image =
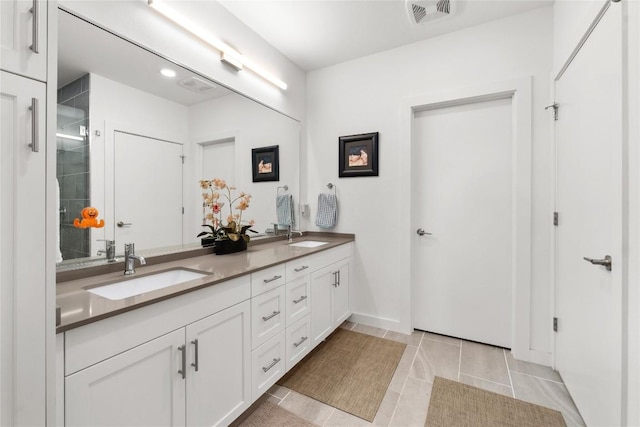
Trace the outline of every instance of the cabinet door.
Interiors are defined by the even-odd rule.
[[[197,426],[228,425],[251,405],[250,305],[249,300],[241,303],[187,326],[188,365],[187,386],[187,426]]]
[[[336,271],[332,266],[328,266],[313,273],[311,279],[311,322],[312,344],[314,347],[328,336],[333,329],[333,324],[331,312],[331,292],[336,283],[337,278]]]
[[[11,72],[42,81],[46,81],[47,51],[46,35],[47,31],[47,2],[42,0],[27,1],[23,0],[1,0],[0,5],[0,26],[1,32],[0,43],[1,47],[0,54],[0,68]]]
[[[331,306],[332,316],[332,320],[334,328],[338,327],[343,322],[351,315],[349,303],[349,286],[350,260],[348,259],[340,262],[334,265],[337,272],[337,285],[332,287]]]
[[[46,283],[45,270],[45,187],[45,121],[46,89],[45,84],[0,71],[0,112],[1,116],[0,145],[0,344],[3,350],[0,356],[0,425],[43,425],[45,421],[45,377],[46,307],[45,292]],[[35,138],[40,142],[40,152],[34,152],[29,146]]]
[[[185,422],[185,381],[181,372],[185,355],[181,349],[185,341],[184,329],[180,329],[127,351],[69,376],[65,380],[65,408],[66,426],[183,426]]]

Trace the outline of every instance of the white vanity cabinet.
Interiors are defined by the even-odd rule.
[[[47,73],[47,1],[43,0],[26,1],[22,0],[1,0],[0,5],[0,27],[2,31],[0,58],[0,67],[4,70],[23,76],[42,81],[46,81]]]
[[[69,376],[65,378],[65,426],[95,426],[100,425],[125,426],[185,426],[185,388],[183,376],[178,372],[182,366],[182,349],[185,343],[185,330],[181,329],[162,336]]]
[[[162,302],[69,331],[66,335],[65,417],[65,426],[114,425],[141,426],[178,426],[227,425],[251,405],[251,373],[249,280],[241,278]],[[125,350],[117,349],[116,341],[124,343]],[[94,343],[88,338],[101,331],[103,336],[95,336]],[[162,330],[167,332],[148,340]],[[203,316],[207,311],[216,313]]]
[[[168,299],[66,331],[57,337],[58,377],[65,385],[57,394],[64,397],[64,426],[116,425],[139,426],[181,426],[228,425],[243,412],[350,315],[348,294],[351,247],[349,243],[261,270],[241,277]]]
[[[351,315],[349,300],[350,267],[351,259],[351,244],[341,246],[324,255],[324,262],[317,263],[323,267],[311,273],[311,324],[312,344],[313,348],[322,341]]]

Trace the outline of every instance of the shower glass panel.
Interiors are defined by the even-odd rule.
[[[81,209],[90,205],[90,185],[89,140],[88,136],[89,122],[89,96],[90,78],[87,74],[82,77],[58,89],[57,122],[57,178],[59,189],[59,222],[60,226],[59,247],[64,260],[80,258],[91,256],[90,251],[90,229],[80,229],[73,226],[74,218],[80,218]]]

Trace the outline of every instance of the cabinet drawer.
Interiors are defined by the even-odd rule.
[[[281,286],[251,299],[252,316],[251,326],[252,324],[252,349],[261,345],[278,333],[284,330],[286,317],[285,308],[285,287]]]
[[[253,401],[257,400],[264,393],[285,373],[285,336],[284,331],[282,331],[252,352],[252,379]]]
[[[286,284],[286,326],[288,327],[303,317],[309,314],[311,305],[310,298],[311,294],[310,289],[310,276],[307,275],[296,280]]]
[[[346,258],[350,257],[352,254],[352,242],[346,244],[335,247],[318,253],[312,256],[311,263],[311,271],[316,271],[322,268]]]
[[[251,274],[251,296],[254,297],[284,284],[285,282],[285,264],[281,264]]]
[[[311,349],[310,320],[310,316],[307,315],[291,326],[286,329],[286,370],[288,371],[307,355]]]
[[[287,282],[291,281],[304,276],[310,273],[311,269],[311,257],[304,257],[286,263],[286,278]]]

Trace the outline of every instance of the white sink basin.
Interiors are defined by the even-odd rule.
[[[313,248],[321,246],[326,244],[329,242],[316,241],[306,240],[308,241],[303,241],[295,243],[290,244],[290,246],[296,247]]]
[[[165,288],[206,276],[207,274],[196,272],[189,270],[179,268],[139,277],[126,279],[118,282],[94,288],[86,289],[89,292],[111,300],[118,300]]]

